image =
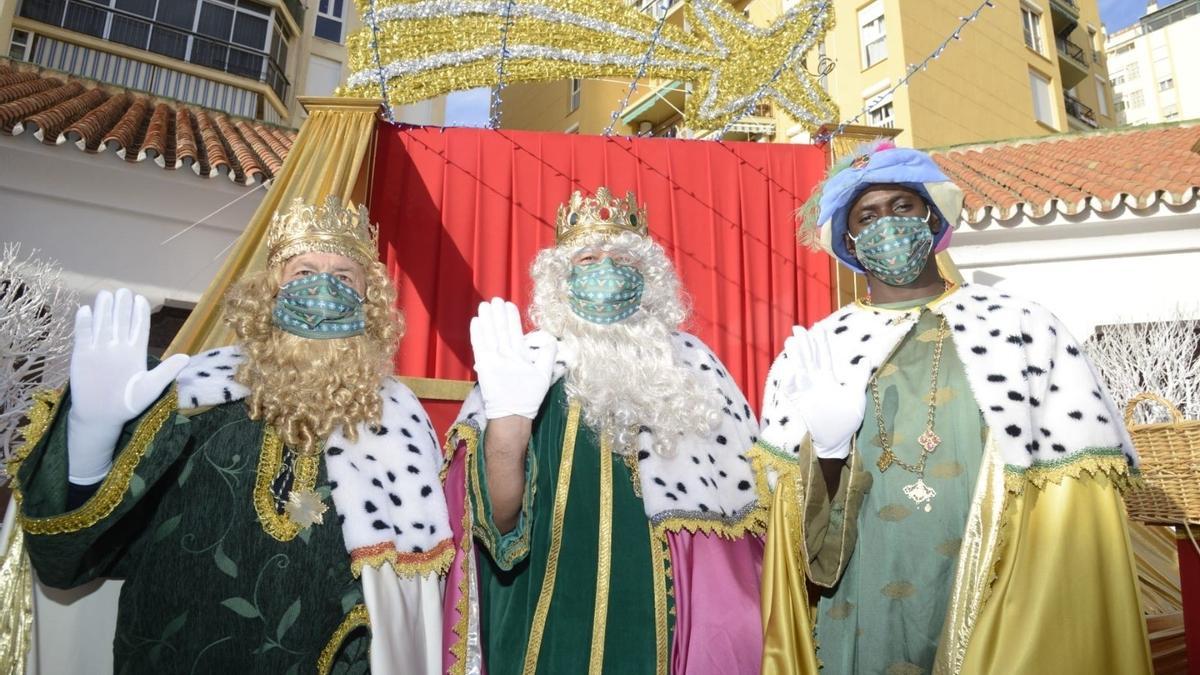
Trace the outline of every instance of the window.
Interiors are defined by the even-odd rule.
[[[309,55],[305,84],[304,95],[311,96],[331,96],[341,81],[341,72],[342,66],[340,62],[315,55]]]
[[[1174,86],[1173,82],[1173,78],[1166,78],[1159,81],[1158,84],[1158,90],[1163,92],[1171,90]]]
[[[1125,78],[1124,74],[1120,74],[1112,77],[1111,82],[1112,86],[1115,87],[1119,86],[1125,83]]]
[[[31,36],[29,32],[22,30],[13,30],[11,38],[9,56],[12,60],[22,61],[26,60],[31,55],[30,50]]]
[[[1178,107],[1174,104],[1170,104],[1172,105],[1163,106],[1162,110],[1163,118],[1166,120],[1170,120],[1174,119],[1178,117]]]
[[[320,0],[314,31],[315,36],[334,42],[341,43],[342,35],[344,0]]]
[[[1051,95],[1050,81],[1035,71],[1029,70],[1029,78],[1031,87],[1034,116],[1040,122],[1051,127],[1055,127],[1054,110]]]
[[[887,58],[886,32],[885,28],[883,0],[876,0],[858,12],[862,66],[864,70]]]
[[[1094,79],[1098,105],[1098,111],[1100,115],[1108,116],[1109,114],[1106,88],[1103,79],[1096,75],[1095,80]]]
[[[878,97],[870,99],[866,102],[864,107],[867,113],[868,120],[868,124],[874,127],[889,128],[894,128],[895,124],[894,117],[894,110],[892,97],[889,93],[886,97]]]
[[[1143,92],[1139,90],[1130,94],[1126,99],[1126,108],[1139,108],[1143,106],[1145,101]]]
[[[1041,27],[1041,14],[1029,8],[1022,6],[1021,11],[1024,35],[1024,39],[1026,46],[1040,54],[1045,54],[1043,37]]]
[[[576,110],[580,107],[581,99],[582,79],[570,79],[569,113]]]
[[[1131,43],[1126,44],[1119,47],[1113,51],[1113,55],[1121,55],[1130,52],[1135,48],[1135,44],[1131,42]]]
[[[1125,69],[1125,75],[1126,79],[1130,80],[1134,80],[1138,78],[1140,73],[1139,66],[1137,62],[1128,64]]]
[[[1088,28],[1089,42],[1091,49],[1093,63],[1098,64],[1101,62],[1101,43],[1096,29],[1089,26]]]

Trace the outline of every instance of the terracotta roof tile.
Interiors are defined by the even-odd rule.
[[[132,99],[128,94],[121,93],[110,97],[101,105],[86,113],[59,134],[58,142],[73,141],[79,149],[91,152],[96,152],[104,137],[104,131],[113,128],[116,123],[122,119],[124,113],[128,108]]]
[[[964,219],[973,225],[989,218],[1005,220],[1021,215],[1037,218],[1060,213],[1073,216],[1088,209],[1103,213],[1125,205],[1137,209],[1150,207],[1160,200],[1176,206],[1188,203],[1200,196],[1200,124],[1184,123],[1148,128],[1131,127],[1079,135],[1062,135],[1020,142],[1007,142],[935,151],[931,153],[947,175],[964,189]]]
[[[131,100],[115,124],[111,125],[103,136],[97,150],[102,152],[112,146],[122,158],[125,158],[125,152],[131,149],[136,151],[137,137],[143,126],[147,112],[147,100],[143,97],[136,97]]]
[[[242,174],[238,180],[245,184],[252,184],[265,172],[263,164],[241,133],[224,114],[216,117],[217,128],[236,158],[236,166],[240,167]]]
[[[186,107],[180,106],[175,113],[175,131],[174,135],[175,143],[175,151],[173,161],[168,161],[167,168],[175,169],[183,165],[190,165],[200,161],[200,154],[196,139],[198,133],[193,124],[190,112]]]
[[[262,160],[267,170],[274,174],[278,173],[282,166],[282,160],[267,142],[245,121],[239,120],[234,124],[256,153]]]
[[[34,77],[27,79],[16,79],[5,76],[0,78],[0,103],[6,103],[62,85],[61,81],[54,79],[42,79]]]
[[[196,128],[198,132],[199,145],[202,149],[201,161],[191,166],[198,175],[216,176],[219,172],[232,172],[232,166],[228,155],[225,150],[224,145],[216,127],[207,111],[203,109],[198,109],[195,114]]]
[[[224,173],[232,180],[247,185],[268,180],[279,172],[296,133],[259,122],[232,118],[220,112],[174,103],[84,80],[48,76],[31,68],[0,60],[0,132],[15,136],[31,130],[38,140],[48,144],[63,144],[70,140],[79,150],[95,154],[114,148],[119,158],[138,163],[149,157],[166,170],[189,165],[199,176],[210,177]]]

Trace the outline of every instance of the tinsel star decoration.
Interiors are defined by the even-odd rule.
[[[323,516],[328,507],[314,490],[292,490],[284,509],[288,517],[302,529],[315,525],[323,524]]]
[[[634,77],[642,70],[646,78],[691,83],[692,89],[685,112],[687,126],[712,129],[743,115],[760,102],[774,101],[798,120],[812,127],[836,119],[836,109],[811,74],[802,67],[804,54],[820,40],[832,24],[832,0],[811,0],[799,3],[767,27],[756,27],[730,10],[722,0],[688,0],[685,8],[687,31],[669,22],[656,34],[657,19],[631,5],[613,0],[356,0],[366,26],[348,38],[351,73],[339,95],[378,98],[385,87],[392,105],[411,103],[453,91],[518,82],[551,81],[571,78]],[[504,71],[504,83],[498,82],[498,71]],[[502,58],[505,68],[495,67]]]

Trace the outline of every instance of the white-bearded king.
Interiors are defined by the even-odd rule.
[[[241,281],[227,297],[226,315],[241,344],[193,356],[173,356],[147,371],[148,303],[125,288],[78,312],[69,392],[39,399],[16,476],[29,554],[43,583],[70,588],[102,576],[124,579],[112,656],[114,672],[293,673],[436,673],[442,662],[440,576],[453,559],[451,533],[439,477],[440,453],[431,425],[415,395],[392,376],[392,359],[402,328],[390,279],[378,259],[374,232],[365,209],[346,208],[332,197],[319,208],[297,201],[274,218],[267,236],[268,268]]]
[[[718,359],[695,337],[678,330],[688,314],[674,269],[663,248],[648,237],[645,216],[632,195],[620,200],[601,187],[592,198],[577,193],[559,210],[557,246],[541,251],[532,266],[534,290],[530,314],[537,331],[524,336],[516,306],[498,299],[482,305],[470,328],[479,385],[465,404],[447,446],[453,454],[446,485],[452,511],[463,510],[463,552],[452,570],[447,596],[451,672],[528,673],[758,673],[761,645],[757,578],[761,555],[761,510],[748,456],[757,426],[748,404]]]

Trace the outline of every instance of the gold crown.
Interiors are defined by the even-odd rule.
[[[322,206],[309,205],[297,197],[286,210],[277,212],[273,218],[267,236],[268,267],[273,267],[298,254],[317,251],[339,254],[354,259],[365,267],[378,260],[378,229],[371,224],[366,206],[345,207],[337,196],[329,195]]]
[[[629,191],[624,199],[614,198],[606,187],[601,187],[596,190],[594,197],[584,197],[580,190],[573,193],[568,203],[559,206],[556,225],[556,237],[558,246],[566,245],[590,234],[602,234],[608,236],[615,236],[625,232],[630,232],[645,237],[648,231],[645,208],[637,205],[634,193]]]

